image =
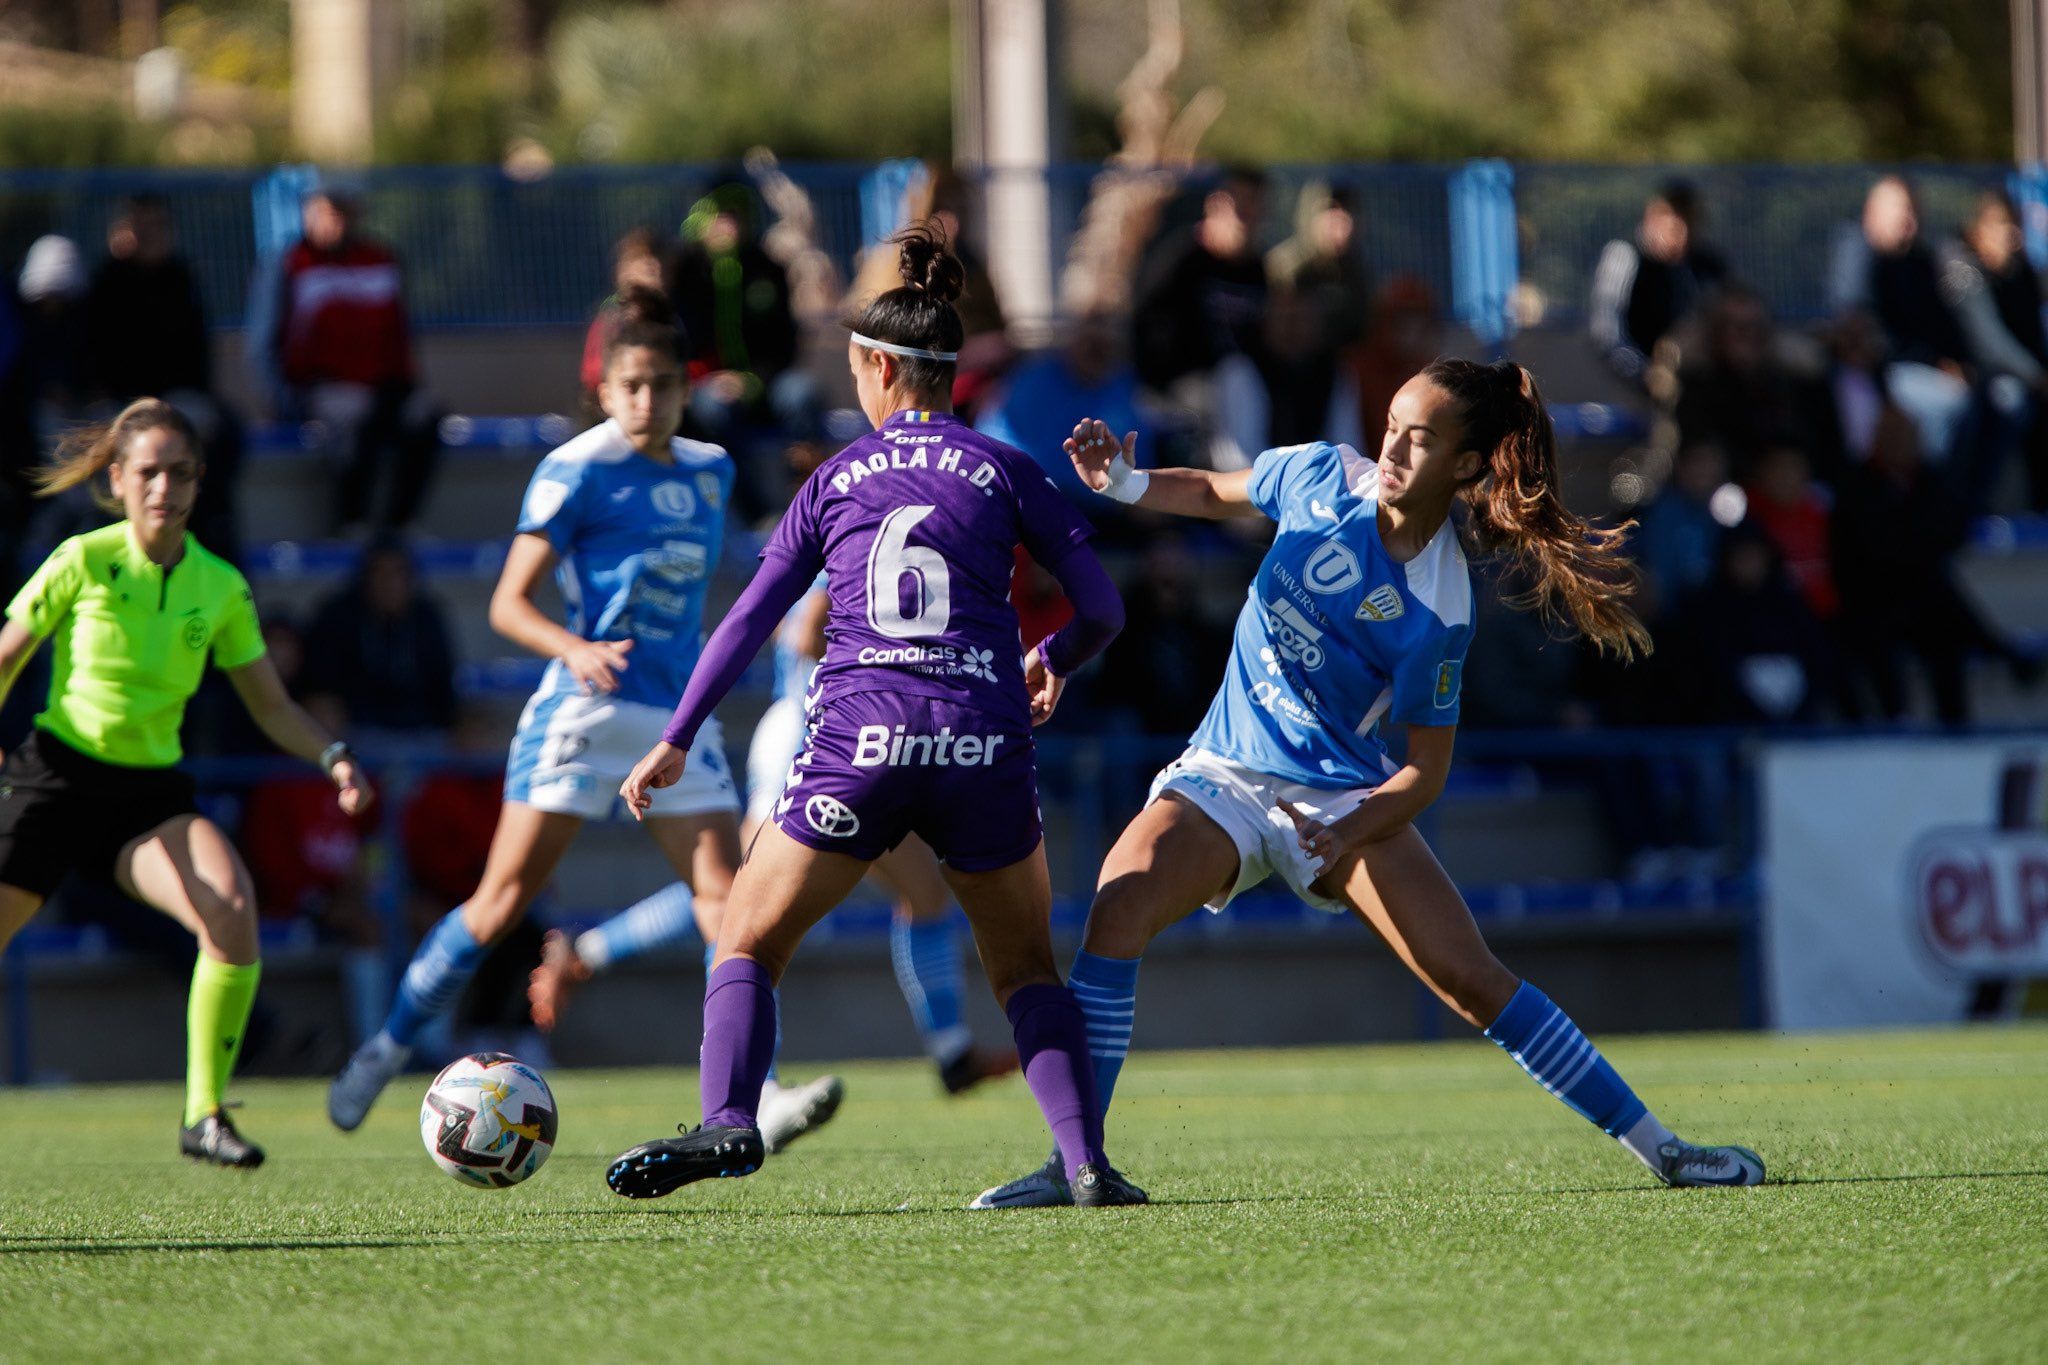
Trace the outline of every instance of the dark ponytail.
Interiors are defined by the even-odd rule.
[[[607,372],[617,351],[629,347],[645,347],[673,360],[681,360],[682,338],[672,305],[664,293],[644,285],[635,285],[622,290],[612,308],[612,320],[604,345],[604,365]]]
[[[1650,634],[1626,603],[1638,586],[1639,574],[1625,555],[1625,541],[1635,522],[1599,529],[1567,509],[1559,496],[1556,440],[1550,417],[1532,373],[1510,360],[1489,365],[1443,358],[1428,366],[1423,375],[1450,396],[1459,410],[1464,446],[1485,457],[1485,468],[1459,492],[1470,510],[1469,531],[1483,551],[1502,551],[1534,581],[1531,590],[1508,600],[1513,607],[1537,609],[1549,622],[1560,622],[1625,661],[1652,651]]]
[[[952,253],[937,219],[928,219],[903,230],[890,240],[899,248],[899,269],[904,285],[881,294],[845,324],[855,333],[879,341],[940,352],[958,352],[964,340],[964,328],[953,303],[964,291],[966,275],[962,261]],[[956,362],[901,356],[899,387],[914,393],[951,395]]]

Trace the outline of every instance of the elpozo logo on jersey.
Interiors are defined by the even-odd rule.
[[[1294,605],[1279,598],[1272,598],[1264,603],[1266,626],[1270,637],[1281,656],[1310,670],[1321,668],[1326,656],[1321,641],[1324,635]]]
[[[1357,619],[1375,622],[1386,622],[1401,617],[1405,612],[1405,606],[1397,589],[1389,582],[1375,588],[1364,597],[1355,614]]]
[[[820,793],[809,798],[805,805],[805,818],[812,830],[825,837],[834,838],[848,838],[859,832],[860,822],[856,813],[832,796]]]

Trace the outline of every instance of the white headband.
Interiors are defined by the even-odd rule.
[[[883,341],[868,337],[856,331],[851,331],[851,337],[854,342],[866,348],[905,357],[947,362],[957,361],[958,352],[911,347]]]

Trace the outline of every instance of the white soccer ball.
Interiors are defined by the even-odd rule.
[[[421,1134],[428,1153],[444,1172],[462,1182],[486,1188],[506,1188],[533,1176],[550,1154],[557,1134],[557,1107],[548,1086],[539,1072],[505,1053],[480,1053],[462,1057],[441,1071],[428,1089],[420,1110]]]

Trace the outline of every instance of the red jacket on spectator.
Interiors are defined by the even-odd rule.
[[[259,784],[250,791],[240,838],[263,918],[292,919],[315,908],[318,900],[345,887],[354,873],[372,818],[366,815],[351,817],[340,810],[332,783],[323,777],[309,776],[274,779]]]
[[[1819,489],[1810,487],[1796,500],[1776,501],[1767,496],[1764,488],[1751,486],[1748,510],[1750,518],[1765,532],[1782,556],[1788,574],[1815,619],[1829,622],[1840,613],[1840,598],[1831,567],[1831,507],[1828,499]]]
[[[287,383],[347,382],[374,387],[412,384],[414,371],[398,261],[390,249],[377,242],[352,236],[330,251],[322,251],[301,240],[284,257],[279,303],[282,371]]]
[[[471,895],[480,883],[502,806],[502,776],[435,773],[422,781],[402,816],[402,837],[410,880],[417,890],[436,903],[457,904]]]

